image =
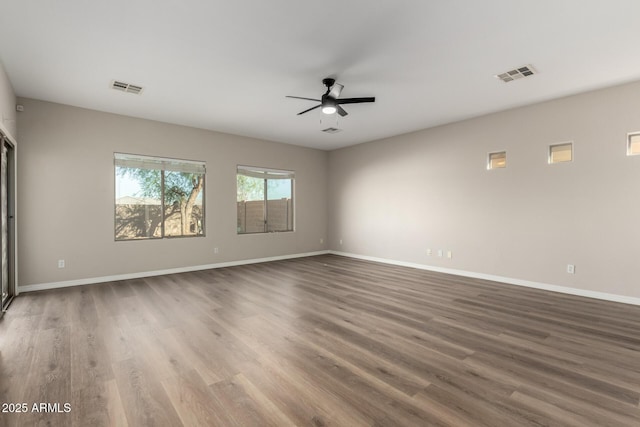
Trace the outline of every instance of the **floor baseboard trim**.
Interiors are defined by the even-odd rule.
[[[466,277],[481,279],[532,288],[573,295],[614,302],[636,305],[640,305],[640,298],[587,290],[524,280],[500,276],[453,269],[395,260],[364,255],[330,250],[330,254],[393,265],[408,267],[425,270],[450,274]]]
[[[53,289],[76,286],[93,284],[133,279],[180,273],[197,271],[220,268],[275,261],[299,258],[320,255],[329,254],[328,250],[285,255],[261,258],[232,261],[210,264],[175,268],[169,269],[123,274],[65,281],[18,286],[18,293],[29,292]]]

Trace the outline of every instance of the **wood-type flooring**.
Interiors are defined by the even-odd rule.
[[[289,260],[28,293],[17,297],[0,323],[0,384],[1,426],[347,426],[640,426],[640,307],[328,255]]]

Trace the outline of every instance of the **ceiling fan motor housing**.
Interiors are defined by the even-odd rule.
[[[323,94],[321,100],[321,104],[324,106],[333,106],[335,107],[337,103],[335,99],[327,94]]]

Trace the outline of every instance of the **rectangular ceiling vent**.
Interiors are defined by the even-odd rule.
[[[536,72],[532,65],[526,65],[521,67],[511,70],[505,72],[494,76],[501,80],[505,83],[511,82],[515,80],[531,76],[537,73]]]
[[[322,132],[329,133],[329,134],[333,134],[337,133],[341,131],[342,130],[337,128],[331,127],[329,127],[325,129],[322,129]]]
[[[111,88],[117,90],[129,93],[138,94],[138,95],[142,93],[143,89],[143,87],[115,80],[113,80],[111,84]]]

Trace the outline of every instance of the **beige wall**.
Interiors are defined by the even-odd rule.
[[[19,115],[20,151],[18,162],[18,178],[20,286],[203,265],[232,261],[303,253],[327,249],[320,241],[327,234],[327,212],[326,175],[328,154],[322,151],[99,112],[29,99],[19,99],[25,110]],[[206,195],[206,237],[122,242],[114,242],[114,152],[121,152],[207,161]],[[236,235],[236,168],[238,164],[296,171],[295,194],[296,232],[243,235]],[[57,269],[58,259],[66,260],[66,269]]]
[[[1,62],[0,63],[0,128],[4,133],[9,135],[15,143],[17,136],[16,111],[16,98],[12,86]]]
[[[638,273],[640,246],[640,156],[626,157],[626,132],[640,131],[640,82],[508,111],[331,152],[329,158],[329,200],[330,248],[337,251],[548,284],[639,298]],[[574,140],[574,163],[547,165],[548,144]],[[486,171],[487,152],[507,150],[508,168]],[[452,250],[453,259],[437,258],[437,249]],[[576,275],[566,274],[567,264],[575,264]],[[434,255],[427,256],[427,248],[433,249]]]
[[[499,113],[327,153],[314,150],[20,98],[26,112],[19,113],[20,155],[18,159],[18,177],[20,285],[29,285],[177,268],[325,250],[319,239],[329,237],[329,249],[361,255],[632,297],[640,297],[637,281],[637,255],[640,251],[640,229],[634,226],[640,216],[640,156],[625,156],[626,132],[640,131],[640,82]],[[207,202],[207,234],[205,238],[126,242],[113,241],[113,151],[202,160],[207,162],[206,200],[230,200],[227,204]],[[235,170],[237,164],[296,170],[296,233],[236,235]],[[548,144],[573,140],[576,160],[569,164],[547,165]],[[487,152],[507,150],[508,167],[502,170],[486,171]],[[6,90],[6,75],[0,107],[12,115],[15,99]],[[437,250],[452,251],[453,259],[437,258]],[[567,263],[576,265],[576,275],[566,274]],[[57,259],[65,259],[67,268],[57,269]],[[74,202],[86,207],[75,212]]]

